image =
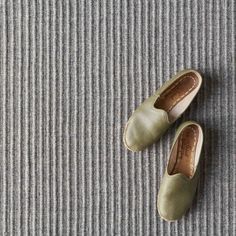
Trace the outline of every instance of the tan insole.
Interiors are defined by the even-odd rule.
[[[179,137],[173,150],[174,153],[172,153],[174,156],[174,162],[172,165],[172,170],[170,174],[182,173],[188,177],[192,177],[194,173],[194,169],[195,155],[199,132],[197,127],[194,125],[190,125],[192,126],[187,126],[181,133]]]
[[[198,80],[197,76],[193,73],[188,74],[181,77],[177,80],[167,89],[163,92],[157,100],[154,105],[157,108],[165,110],[168,113],[182,100],[195,89],[198,85]]]

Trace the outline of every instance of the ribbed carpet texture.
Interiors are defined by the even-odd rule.
[[[235,105],[236,93],[236,4],[234,0],[194,0],[190,1],[150,0],[67,0],[0,0],[0,235],[142,235],[236,235],[236,109]],[[143,152],[133,153],[125,149],[122,140],[123,128],[131,113],[143,100],[151,95],[166,81],[178,71],[186,68],[192,68],[200,71],[204,78],[203,85],[197,97],[185,113],[158,142]],[[171,223],[161,220],[156,209],[157,195],[161,180],[164,173],[175,131],[180,123],[189,119],[197,121],[203,126],[205,137],[201,164],[201,176],[197,193],[192,207],[181,220]]]

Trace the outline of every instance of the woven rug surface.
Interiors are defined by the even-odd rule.
[[[236,231],[236,101],[236,4],[234,0],[194,0],[190,1],[152,0],[147,1],[117,0],[49,0],[0,0],[0,235],[142,235],[235,235]],[[186,112],[168,131],[159,141],[143,152],[133,153],[126,150],[122,142],[122,136],[124,125],[134,109],[146,98],[153,94],[162,84],[178,71],[186,68],[192,68],[200,71],[204,78],[203,85],[197,97]],[[170,149],[176,128],[185,120],[195,120],[203,126],[205,138],[202,156],[199,187],[192,207],[182,219],[173,223],[168,223],[160,219],[156,207],[156,199],[161,180],[166,166]]]

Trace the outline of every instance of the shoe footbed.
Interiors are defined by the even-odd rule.
[[[199,133],[198,127],[195,125],[189,125],[183,129],[176,142],[172,150],[172,152],[170,158],[169,166],[170,174],[182,173],[186,176],[191,178],[193,175],[195,171],[195,156]]]
[[[154,105],[156,108],[165,110],[167,113],[171,113],[171,110],[178,105],[178,103],[191,93],[198,85],[199,83],[199,79],[195,73],[191,72],[182,76],[178,79],[165,90],[162,92],[160,96],[156,101]],[[180,112],[184,109],[181,107],[179,108]]]

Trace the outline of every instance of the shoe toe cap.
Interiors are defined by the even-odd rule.
[[[184,215],[185,211],[185,209],[182,204],[179,204],[174,197],[168,196],[157,199],[159,200],[158,201],[158,210],[160,217],[167,221],[174,221],[179,219]]]
[[[142,134],[140,131],[138,122],[134,119],[130,119],[126,125],[124,133],[123,138],[124,143],[127,148],[132,151],[139,151],[143,149],[144,147],[144,142],[142,142],[143,135]]]

